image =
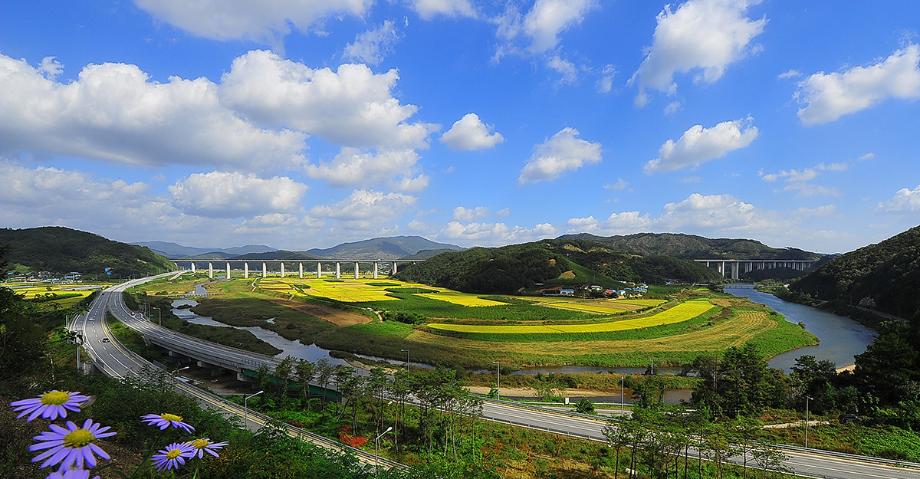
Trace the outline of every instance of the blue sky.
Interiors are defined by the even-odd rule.
[[[254,242],[298,250],[381,235],[414,234],[462,245],[498,245],[584,231],[603,235],[671,231],[718,237],[743,237],[824,252],[844,251],[881,240],[920,222],[920,165],[917,142],[920,107],[920,3],[805,2],[697,0],[675,3],[575,0],[334,0],[249,2],[138,0],[117,2],[8,2],[0,8],[0,170],[7,187],[0,189],[0,225],[17,228],[59,223],[125,241],[164,240],[216,248]]]

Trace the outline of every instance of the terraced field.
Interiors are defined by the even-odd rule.
[[[539,334],[576,333],[602,333],[659,326],[687,321],[705,313],[717,307],[707,300],[694,300],[681,303],[671,308],[646,317],[616,321],[588,323],[584,324],[542,325],[481,325],[434,323],[427,324],[428,328],[459,333],[500,334],[525,334],[530,335]]]
[[[632,311],[636,311],[657,306],[664,303],[666,301],[654,299],[650,300],[634,299],[581,299],[558,297],[527,297],[528,300],[544,306],[567,310],[578,311],[601,314],[615,314]]]

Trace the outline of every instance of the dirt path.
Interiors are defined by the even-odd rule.
[[[283,299],[273,298],[272,301],[289,308],[296,310],[323,320],[333,324],[339,327],[344,327],[371,322],[372,318],[356,312],[336,308],[297,300]]]

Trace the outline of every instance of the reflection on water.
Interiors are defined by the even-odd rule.
[[[855,355],[863,353],[875,337],[875,332],[847,317],[837,315],[815,308],[786,301],[770,294],[757,291],[746,285],[739,287],[727,285],[724,292],[737,296],[745,297],[757,303],[765,305],[781,314],[791,323],[803,323],[806,329],[820,339],[819,345],[805,347],[779,355],[770,360],[769,366],[789,372],[796,359],[803,355],[811,355],[820,360],[829,360],[835,363],[838,368],[853,364]]]
[[[250,332],[259,339],[282,351],[274,357],[279,358],[289,356],[314,362],[324,358],[332,365],[347,364],[344,360],[330,356],[329,351],[314,344],[305,345],[298,340],[289,340],[275,332],[258,326],[233,326],[217,321],[210,317],[201,316],[191,311],[191,307],[197,306],[197,301],[186,299],[179,299],[172,302],[172,313],[188,323],[217,327],[229,327]],[[267,323],[274,323],[272,317]]]

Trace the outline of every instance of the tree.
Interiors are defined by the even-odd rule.
[[[295,364],[295,372],[297,379],[300,384],[303,397],[307,404],[309,410],[311,405],[309,396],[310,388],[310,384],[313,379],[315,372],[315,368],[312,362],[301,359]]]
[[[831,361],[823,360],[819,361],[813,356],[805,355],[797,358],[790,375],[790,383],[792,387],[794,404],[800,408],[804,408],[806,396],[811,398],[811,404],[814,411],[818,413],[836,409],[836,390],[835,383],[837,376],[835,364]]]
[[[582,398],[577,402],[575,410],[579,413],[584,414],[595,414],[595,409],[594,405],[591,401],[586,398]]]
[[[281,381],[281,386],[280,395],[282,399],[286,398],[289,388],[290,379],[292,378],[294,366],[294,357],[287,355],[276,365],[274,373]]]
[[[714,414],[735,417],[739,415],[756,415],[778,400],[770,394],[781,387],[782,376],[771,372],[768,368],[767,364],[754,345],[748,344],[741,348],[731,347],[726,351],[721,359],[706,356],[695,359],[693,367],[698,373],[701,379],[692,396],[693,403],[697,405],[706,405]]]
[[[621,421],[611,421],[608,425],[603,428],[603,433],[607,440],[608,446],[614,449],[615,453],[614,479],[618,479],[620,458],[620,453],[621,449],[631,444],[632,436],[628,428],[623,426]]]
[[[327,394],[328,388],[333,372],[333,368],[326,359],[321,359],[315,363],[315,373],[317,381],[322,389],[323,397],[323,402],[327,401]]]

